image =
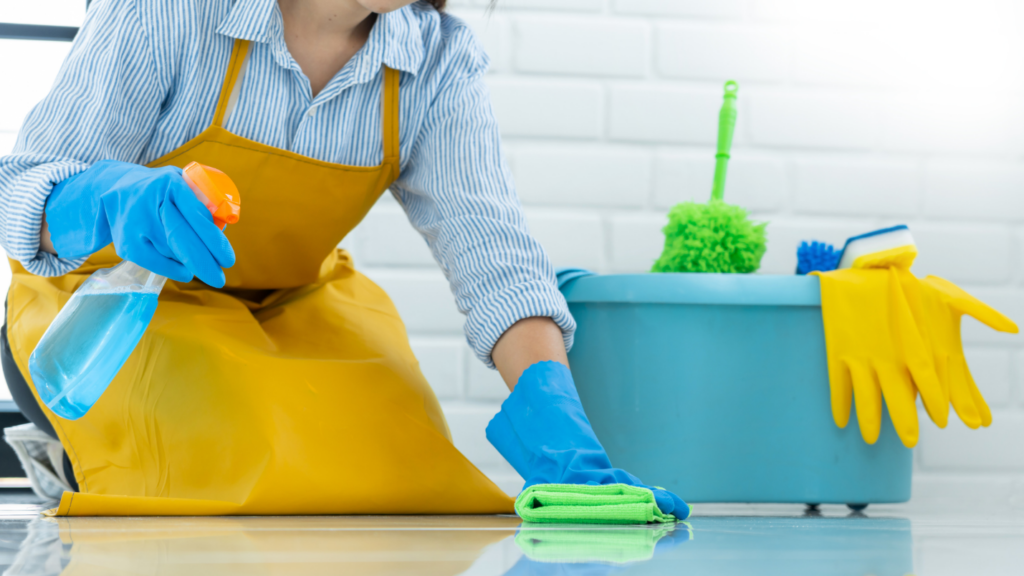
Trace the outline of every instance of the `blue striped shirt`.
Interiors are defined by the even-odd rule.
[[[464,22],[420,2],[378,17],[366,44],[314,98],[308,80],[286,48],[281,12],[275,0],[96,0],[93,4],[49,95],[29,112],[11,155],[0,158],[0,245],[32,273],[53,277],[76,269],[83,261],[62,259],[38,250],[43,207],[53,185],[105,158],[145,164],[177,148],[210,126],[234,39],[248,39],[253,44],[235,104],[224,128],[240,136],[317,159],[346,165],[375,166],[382,161],[381,111],[382,63],[400,71],[400,135],[401,175],[390,190],[428,244],[450,284],[458,307],[467,316],[465,331],[470,346],[488,366],[492,348],[503,332],[517,320],[533,316],[551,317],[562,329],[568,349],[576,326],[556,285],[553,267],[539,243],[529,235],[510,172],[502,156],[498,128],[483,78],[489,60]]]

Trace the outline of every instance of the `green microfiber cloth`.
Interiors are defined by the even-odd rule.
[[[525,527],[515,535],[515,544],[533,561],[555,563],[584,563],[597,562],[617,564],[625,564],[652,559],[655,550],[655,546],[661,538],[672,532],[673,528],[660,526],[652,529],[642,528],[591,530],[530,529]]]
[[[670,514],[663,514],[657,507],[653,493],[650,489],[620,484],[598,485],[550,484],[537,484],[526,489],[516,498],[515,511],[524,521],[543,523],[622,524],[668,523],[676,521],[676,517]]]

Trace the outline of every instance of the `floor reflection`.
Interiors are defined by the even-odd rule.
[[[418,574],[448,576],[466,572],[487,546],[513,536],[520,522],[514,518],[360,518],[306,517],[298,518],[83,518],[37,519],[29,524],[27,536],[6,576],[146,574],[199,576],[209,574],[275,575],[280,574],[370,574],[379,575]]]
[[[692,527],[689,523],[681,523],[674,526],[620,527],[553,529],[549,527],[524,524],[514,538],[515,545],[524,553],[519,561],[507,572],[505,576],[525,576],[562,574],[597,576],[619,572],[631,566],[644,564],[656,557],[665,555],[680,544],[694,538]],[[643,566],[640,573],[651,566]]]
[[[38,518],[31,521],[5,576],[146,574],[202,576],[208,574],[276,575],[281,574],[343,574],[467,576],[599,576],[610,574],[804,575],[903,576],[914,572],[911,521],[901,518],[860,517],[701,517],[673,526],[560,526],[521,524],[516,517],[354,517],[252,518]]]
[[[739,517],[697,518],[666,533],[658,529],[548,532],[527,526],[521,528],[514,541],[525,554],[507,574],[513,576],[636,574],[665,574],[766,575],[902,576],[913,573],[913,541],[910,521],[902,518],[874,518],[859,515],[846,518],[789,518]]]

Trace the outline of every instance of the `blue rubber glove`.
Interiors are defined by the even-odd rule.
[[[225,278],[222,268],[231,267],[235,261],[235,254],[225,235],[214,223],[211,213],[194,195],[177,167],[150,168],[130,163],[106,160],[95,164],[85,171],[61,182],[54,187],[46,205],[46,218],[54,247],[59,257],[71,259],[89,256],[112,242],[118,256],[156,273],[180,282],[190,281],[194,276],[213,287],[223,287]]]
[[[621,469],[613,468],[605,451],[594,433],[580,401],[569,369],[559,362],[537,362],[522,373],[512,393],[503,403],[501,409],[486,427],[486,438],[526,481],[525,486],[550,483],[603,485],[619,483],[648,488],[653,491],[657,505],[663,513],[675,515],[681,521],[690,515],[690,507],[673,493],[645,485],[637,478]]]

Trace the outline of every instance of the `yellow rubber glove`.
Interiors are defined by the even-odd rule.
[[[1018,333],[1018,327],[1013,321],[947,280],[932,275],[920,280],[908,273],[901,273],[901,280],[920,330],[931,350],[937,375],[946,394],[961,420],[972,429],[992,424],[992,415],[969,370],[963,351],[961,335],[961,322],[964,315],[969,315],[997,331],[1012,333]]]
[[[881,269],[845,269],[813,274],[820,277],[822,305],[834,421],[843,429],[849,422],[852,400],[856,398],[857,416],[862,437],[869,444],[875,443],[880,435],[883,396],[898,436],[906,447],[914,447],[920,434],[915,400],[919,390],[932,415],[948,414],[948,401],[936,374],[927,343],[921,336],[902,288],[897,268]]]

